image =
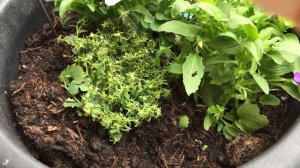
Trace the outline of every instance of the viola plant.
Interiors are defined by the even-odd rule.
[[[153,64],[157,67],[161,66],[171,73],[182,77],[183,83],[187,94],[194,97],[196,103],[207,108],[203,124],[206,131],[215,126],[219,132],[223,132],[226,138],[230,139],[239,134],[248,133],[268,125],[268,118],[260,113],[259,105],[280,105],[280,100],[273,93],[281,88],[294,98],[300,101],[299,73],[300,69],[300,45],[297,36],[288,31],[294,26],[282,18],[266,14],[248,0],[144,0],[140,1],[132,0],[124,0],[108,4],[108,1],[76,0],[57,0],[56,4],[62,18],[66,18],[68,11],[74,12],[83,17],[103,25],[102,18],[119,18],[123,24],[118,27],[129,26],[134,29],[137,34],[150,33],[154,32],[159,35],[154,43],[160,48],[156,53],[156,57]],[[288,75],[294,73],[294,78],[288,78]],[[127,49],[125,44],[123,50]],[[164,61],[160,60],[163,56]]]

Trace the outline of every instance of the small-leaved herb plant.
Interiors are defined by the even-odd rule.
[[[155,53],[155,41],[146,35],[137,36],[133,31],[121,32],[116,31],[112,22],[108,21],[104,25],[109,26],[106,32],[102,30],[95,34],[93,33],[86,37],[82,38],[75,36],[67,36],[62,40],[71,45],[74,56],[74,63],[66,68],[60,75],[60,79],[70,96],[64,103],[64,107],[77,107],[79,116],[84,116],[91,117],[94,121],[99,122],[102,127],[108,130],[110,137],[113,142],[118,142],[121,138],[123,132],[127,132],[133,127],[139,126],[145,121],[161,116],[161,111],[159,102],[160,98],[165,97],[170,93],[166,88],[167,82],[165,79],[166,71],[159,68],[153,64],[153,57]]]
[[[295,99],[300,100],[300,86],[288,75],[292,73],[298,74],[300,70],[300,47],[298,37],[288,31],[294,26],[280,17],[266,14],[248,0],[122,0],[114,6],[106,6],[104,0],[56,0],[56,5],[62,18],[67,18],[69,11],[75,12],[80,16],[101,24],[101,18],[120,18],[124,24],[133,28],[137,33],[146,32],[150,33],[155,32],[159,35],[156,42],[160,47],[156,54],[155,65],[162,66],[160,56],[167,57],[168,64],[165,68],[170,72],[181,76],[187,94],[193,96],[198,105],[206,107],[207,111],[203,126],[207,130],[214,126],[229,139],[239,134],[251,132],[263,127],[269,123],[266,116],[260,114],[259,105],[271,105],[275,106],[280,104],[280,99],[273,95],[273,91],[281,89],[285,91]],[[125,44],[124,49],[127,49]]]

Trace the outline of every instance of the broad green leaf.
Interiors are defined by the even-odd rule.
[[[283,58],[281,53],[276,51],[271,51],[273,52],[270,52],[267,54],[275,63],[280,65],[284,63],[285,62],[287,61]]]
[[[157,12],[155,15],[156,19],[159,20],[171,20],[162,13],[158,12]]]
[[[280,99],[273,95],[269,94],[270,95],[262,95],[259,100],[259,103],[265,105],[277,106],[280,105],[281,102]]]
[[[144,15],[145,18],[144,19],[145,22],[148,23],[152,23],[154,20],[153,16],[151,14],[147,8],[144,8],[146,7],[140,4],[137,5],[131,10],[137,12]]]
[[[300,58],[297,58],[293,64],[293,71],[296,72],[300,72]]]
[[[259,71],[263,74],[270,77],[277,76],[281,76],[288,73],[292,72],[294,69],[294,68],[293,64],[285,62],[281,64],[277,64],[274,62],[270,60],[266,61],[261,61],[261,65],[259,67]]]
[[[299,40],[297,36],[295,34],[291,33],[287,33],[286,35],[285,33],[285,38],[286,40],[294,43],[298,43],[299,45]]]
[[[233,79],[234,79],[235,75],[236,65],[229,63],[225,63],[221,64],[217,64],[212,66],[214,67],[210,70],[209,75],[210,76],[212,80],[211,79],[211,84],[221,85],[226,82],[228,82]]]
[[[182,67],[183,69],[183,81],[187,94],[190,95],[193,93],[195,93],[198,89],[201,82],[201,80],[204,74],[204,67],[202,61],[203,58],[196,54],[190,54],[190,55],[186,57],[186,61],[184,63]]]
[[[180,21],[174,20],[166,22],[158,27],[158,32],[165,32],[172,33],[184,36],[191,37],[195,37],[199,31],[200,29],[201,28],[192,24],[188,24]]]
[[[217,20],[222,21],[226,21],[228,20],[225,14],[225,13],[222,12],[219,8],[214,5],[210,3],[204,2],[199,2],[195,4],[195,6],[201,9],[213,17]]]
[[[261,89],[263,90],[265,94],[269,94],[270,88],[269,90],[269,85],[266,79],[260,75],[256,73],[252,73],[252,76]]]
[[[166,67],[168,71],[168,72],[176,74],[180,74],[179,75],[183,73],[182,66],[183,65],[175,62],[171,64]]]
[[[299,101],[300,101],[300,86],[298,85],[296,85],[291,82],[289,83],[280,83],[280,85],[282,88],[284,90],[291,96]]]
[[[221,103],[224,103],[221,100],[220,95],[224,94],[224,90],[223,90],[222,86],[216,85],[211,84],[209,80],[204,80],[203,84],[199,93],[200,93],[201,99],[202,97],[203,102],[209,106],[214,105]]]
[[[230,19],[228,23],[229,28],[234,29],[242,28],[247,35],[250,40],[255,40],[259,38],[259,34],[257,29],[256,27],[251,20],[243,16],[235,14],[233,14]]]
[[[63,0],[60,5],[59,10],[59,17],[63,19],[65,16],[64,16],[67,11],[70,10],[71,5],[75,4],[76,3],[81,4],[79,3],[83,3],[83,1],[81,0]]]
[[[262,30],[261,30],[259,34],[261,39],[264,40],[269,40],[272,36],[273,35],[279,35],[280,33],[278,30],[273,27],[268,27],[266,28]]]
[[[260,47],[262,47],[262,43],[260,46],[258,43],[254,42],[249,42],[245,44],[245,46],[246,48],[253,57],[258,64],[261,59],[263,55],[263,49]]]
[[[221,52],[223,52],[227,54],[236,54],[241,51],[240,41],[239,41],[237,36],[234,33],[230,32],[225,32],[220,34],[219,34],[217,38],[216,39],[212,39],[210,42],[211,47]]]
[[[210,127],[211,127],[214,122],[214,118],[213,115],[210,114],[206,114],[204,120],[203,125],[205,130],[208,131]]]
[[[177,0],[172,4],[171,15],[172,17],[176,17],[177,16],[181,13],[193,7],[188,1],[182,0]]]
[[[282,58],[284,58],[287,62],[291,63],[295,62],[296,59],[300,57],[300,45],[299,43],[294,41],[295,40],[288,40],[286,41],[278,42],[273,45],[272,49],[280,53]]]
[[[250,132],[257,130],[267,125],[269,122],[266,116],[260,114],[259,111],[260,111],[258,106],[255,104],[248,103],[244,103],[238,108],[237,113],[237,114],[239,118],[238,123],[245,131]]]

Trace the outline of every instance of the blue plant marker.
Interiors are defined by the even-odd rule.
[[[179,14],[184,16],[183,17],[189,20],[191,20],[193,18],[193,14],[189,12],[187,12]]]

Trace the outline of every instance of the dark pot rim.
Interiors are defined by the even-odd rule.
[[[39,3],[37,0],[0,0],[0,152],[0,167],[22,168],[27,167],[39,167],[37,168],[48,167],[33,157],[27,150],[16,131],[15,124],[12,120],[6,93],[8,83],[13,80],[16,76],[18,57],[18,52],[21,50],[23,42],[26,38],[30,36],[34,29],[42,25],[42,23],[46,21]],[[293,100],[288,110],[290,120],[285,133],[275,144],[260,155],[240,167],[247,168],[263,167],[268,168],[283,168],[300,167],[300,159],[298,159],[300,155],[300,119],[298,116],[298,109],[300,109],[300,103]]]

